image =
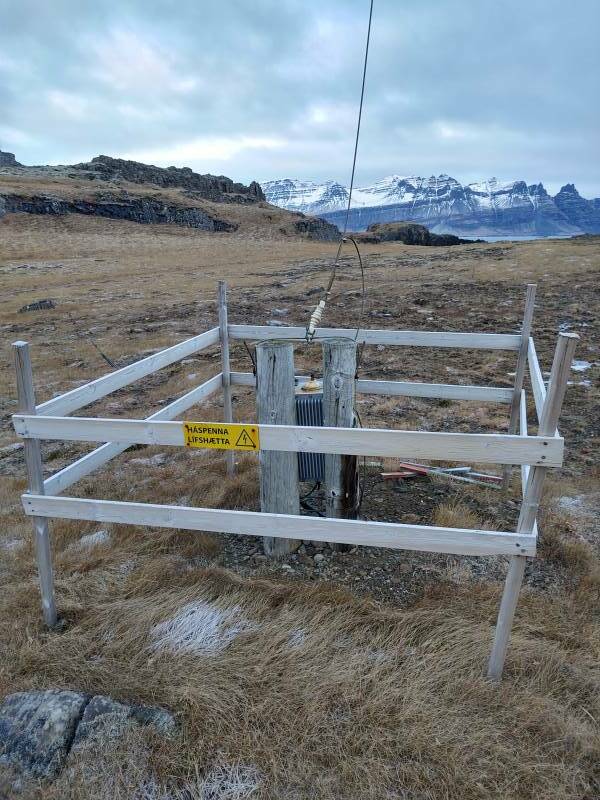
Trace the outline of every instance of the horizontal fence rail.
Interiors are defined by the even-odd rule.
[[[469,400],[483,402],[493,402],[509,404],[512,399],[513,389],[509,388],[411,382],[358,379],[356,383],[356,393],[392,396],[399,396],[459,400]],[[256,378],[253,373],[233,372],[230,375],[232,385],[256,386]],[[298,383],[309,381],[309,376],[295,376]]]
[[[387,330],[358,330],[335,328],[317,328],[314,338],[316,340],[330,338],[350,338],[358,343],[428,347],[481,349],[519,351],[521,336],[517,334],[499,334],[444,332],[401,331]],[[263,340],[270,339],[298,339],[305,340],[307,330],[303,327],[236,325],[228,325],[229,339]]]
[[[219,328],[212,329],[115,371],[36,406],[36,413],[41,416],[64,415],[84,407],[119,389],[156,371],[219,342]]]
[[[564,441],[558,437],[531,436],[409,431],[386,429],[361,429],[273,425],[259,425],[261,448],[267,450],[400,457],[505,464],[531,464],[547,466],[558,466],[562,464]],[[33,415],[13,415],[15,431],[22,437],[57,440],[106,441],[135,444],[182,446],[184,442],[183,424],[179,422],[111,419],[57,417],[40,417]]]
[[[53,475],[44,481],[44,490],[46,495],[57,495],[73,484],[97,469],[126,450],[131,445],[114,442],[108,442],[79,459]],[[147,421],[158,420],[171,420],[194,405],[207,399],[222,388],[222,372],[187,393],[148,417]]]
[[[223,510],[113,501],[58,497],[24,494],[22,500],[26,514],[95,521],[261,536],[268,530],[269,536],[381,547],[469,555],[515,554],[533,556],[536,551],[536,537],[531,534],[421,526],[415,525],[335,519],[266,513]]]

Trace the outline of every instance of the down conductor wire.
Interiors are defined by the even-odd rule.
[[[324,294],[312,314],[306,329],[306,342],[312,342],[316,329],[321,320],[326,304],[329,299],[336,276],[338,264],[347,231],[354,183],[363,107],[372,21],[374,0],[370,0],[370,5],[365,49],[359,107],[355,139],[350,184],[342,237],[339,243],[328,283]],[[357,252],[358,247],[354,241]]]

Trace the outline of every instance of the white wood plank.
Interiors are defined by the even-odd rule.
[[[219,328],[214,328],[204,333],[149,356],[145,358],[45,402],[36,407],[37,414],[42,416],[57,415],[65,415],[86,406],[111,393],[162,368],[213,345],[219,341]]]
[[[47,495],[57,495],[73,484],[105,464],[129,448],[129,444],[109,442],[87,454],[50,477],[44,481],[44,490]],[[203,401],[222,388],[222,374],[220,373],[151,415],[146,419],[151,420],[171,420],[190,407]]]
[[[520,409],[519,420],[520,436],[528,436],[526,394],[524,389],[521,392]],[[522,496],[524,497],[525,495],[530,468],[530,466],[525,464],[521,466]],[[539,534],[537,521],[535,519],[532,532],[537,537]]]
[[[547,466],[561,466],[564,444],[561,437],[524,437],[505,434],[482,434],[406,431],[386,429],[357,429],[271,425],[260,425],[261,448],[267,450],[332,453],[424,459],[451,460],[488,463],[533,464]],[[116,442],[179,446],[184,444],[182,423],[177,422],[57,417],[42,417],[18,414],[13,416],[13,424],[18,435],[32,438],[89,441],[112,441]]]
[[[534,398],[538,421],[540,420],[547,393],[536,351],[535,345],[533,337],[530,337],[528,344],[528,360],[529,372]]]
[[[496,334],[449,332],[402,331],[386,330],[360,330],[356,338],[356,330],[336,328],[317,328],[314,339],[347,337],[360,343],[373,344],[481,349],[502,350],[519,350],[521,336],[513,334]],[[306,330],[302,327],[238,325],[229,325],[229,335],[231,339],[261,340],[272,339],[292,339],[305,340]]]
[[[469,400],[483,402],[511,403],[513,389],[509,388],[427,383],[394,381],[371,380],[359,379],[356,383],[356,392],[362,394],[432,398],[455,400]],[[252,373],[231,372],[231,381],[233,385],[255,386],[256,382],[255,377]],[[309,380],[309,376],[296,376],[296,381],[301,383]]]
[[[53,517],[207,531],[260,536],[268,529],[270,536],[392,548],[469,555],[512,554],[535,555],[535,537],[505,532],[458,529],[354,520],[347,520],[242,511],[235,511],[86,499],[23,494],[22,499],[26,515],[42,514]]]

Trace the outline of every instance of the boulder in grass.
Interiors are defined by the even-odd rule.
[[[89,697],[77,692],[57,690],[22,692],[8,696],[0,707],[0,764],[10,765],[29,775],[38,778],[52,778],[61,770],[69,751],[78,725]]]
[[[98,739],[118,739],[129,725],[134,724],[154,727],[162,736],[173,736],[177,727],[174,717],[166,710],[158,707],[123,704],[106,696],[98,695],[92,696],[77,692],[62,690],[49,690],[16,693],[5,698],[0,708],[0,765],[10,766],[23,775],[40,779],[53,779],[62,769],[72,748],[77,748],[87,741]]]

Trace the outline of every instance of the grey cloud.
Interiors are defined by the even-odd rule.
[[[100,152],[116,155],[143,153],[162,163],[177,163],[246,180],[285,176],[348,179],[360,78],[368,0],[223,0],[219,3],[182,0],[178,3],[137,0],[82,2],[71,0],[0,0],[0,147],[14,150],[25,163],[66,162],[84,159]],[[428,174],[447,171],[463,181],[493,175],[543,181],[553,188],[573,179],[585,195],[600,195],[598,148],[600,69],[597,41],[600,24],[600,4],[595,0],[476,0],[424,0],[418,3],[376,0],[358,176],[365,183],[390,172]]]

